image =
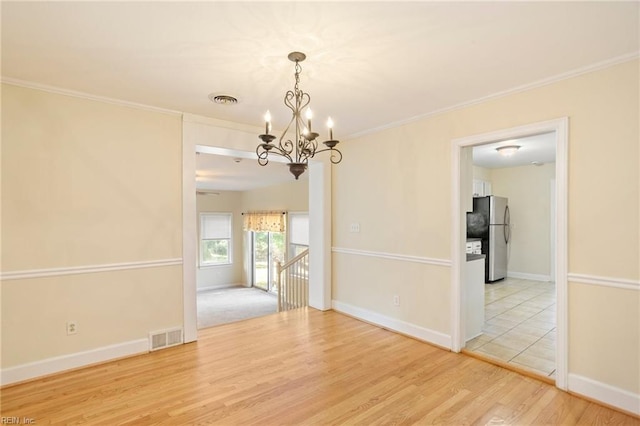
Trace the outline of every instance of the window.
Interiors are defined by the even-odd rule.
[[[200,213],[200,266],[208,266],[229,264],[232,263],[232,242],[231,238],[232,232],[232,217],[231,213]]]
[[[289,258],[293,258],[308,248],[309,244],[309,218],[308,213],[289,213],[289,250]]]

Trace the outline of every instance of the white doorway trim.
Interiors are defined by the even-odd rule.
[[[556,387],[567,390],[568,356],[568,339],[567,258],[568,184],[567,180],[568,164],[568,116],[558,119],[541,122],[452,140],[452,210],[453,216],[451,249],[452,264],[451,331],[452,351],[459,352],[464,346],[464,322],[462,306],[463,298],[461,280],[464,275],[462,269],[466,261],[465,246],[466,235],[463,231],[466,227],[465,200],[460,199],[465,191],[461,191],[462,173],[461,161],[463,148],[494,142],[544,133],[555,132],[556,153],[556,185],[555,202],[556,208],[555,227],[556,265],[554,278],[556,283],[557,308],[556,375]]]
[[[550,205],[550,260],[549,258],[550,266],[550,277],[553,279],[556,275],[556,248],[555,244],[556,238],[556,226],[557,222],[556,217],[556,182],[555,178],[549,182],[550,197],[549,201]]]
[[[182,153],[182,212],[183,296],[183,334],[185,343],[196,341],[198,336],[197,323],[196,258],[197,236],[196,189],[195,175],[196,169],[196,150],[221,155],[255,157],[255,153],[236,148],[218,147],[205,143],[212,139],[189,125],[194,124],[210,125],[219,130],[223,128],[195,116],[183,116]],[[309,177],[309,209],[310,225],[309,246],[310,250],[309,259],[310,276],[309,281],[309,306],[323,311],[331,309],[331,164],[328,159],[310,161],[308,169]],[[225,128],[221,134],[228,135],[230,130]],[[233,135],[226,137],[233,139]],[[241,138],[235,134],[236,139]]]

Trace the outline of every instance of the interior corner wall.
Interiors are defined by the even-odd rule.
[[[199,266],[199,260],[196,272],[196,286],[200,290],[226,287],[236,285],[241,285],[246,286],[247,282],[243,280],[243,258],[242,206],[241,208],[242,191],[217,191],[218,195],[200,194],[196,195],[196,208],[198,216],[197,227],[198,236],[200,233],[200,222],[199,217],[201,213],[232,213],[232,261],[231,265]],[[197,251],[199,256],[200,247],[198,246]]]
[[[640,229],[639,122],[639,63],[637,59],[530,89],[493,99],[352,139],[340,145],[344,161],[333,169],[333,305],[339,309],[392,328],[404,327],[428,337],[451,333],[450,308],[451,281],[452,187],[451,143],[455,139],[569,116],[568,179],[568,259],[569,265],[568,322],[569,326],[568,371],[570,378],[582,378],[604,390],[640,398],[640,324],[638,320],[640,303],[639,242]],[[360,232],[349,232],[352,223],[358,223]],[[394,304],[394,295],[399,295],[399,307]]]
[[[2,207],[2,280],[1,284],[2,354],[3,380],[6,370],[64,359],[78,353],[88,353],[108,346],[112,353],[134,341],[136,350],[146,350],[149,332],[183,325],[181,261],[182,226],[181,213],[181,119],[179,115],[130,107],[11,85],[2,84]],[[77,334],[66,333],[66,321],[77,322]]]

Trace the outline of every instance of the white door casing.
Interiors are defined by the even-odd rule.
[[[466,227],[465,200],[460,198],[466,191],[461,191],[462,173],[461,153],[463,148],[503,140],[512,139],[544,133],[555,132],[556,157],[555,216],[555,242],[555,273],[552,277],[556,283],[557,311],[556,374],[556,387],[567,390],[568,358],[568,340],[567,257],[568,184],[567,180],[568,164],[568,116],[557,119],[455,139],[452,142],[452,211],[453,215],[452,228],[452,264],[451,331],[452,351],[459,352],[464,346],[464,332],[465,328],[462,306],[463,298],[461,281],[464,276],[463,268],[466,261],[465,248],[466,236],[463,231]]]

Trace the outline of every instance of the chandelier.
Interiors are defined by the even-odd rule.
[[[309,159],[314,157],[318,153],[325,151],[331,151],[330,161],[335,165],[342,160],[342,153],[334,147],[340,142],[333,139],[333,122],[329,116],[327,123],[329,130],[329,139],[323,142],[326,148],[318,149],[318,133],[312,131],[311,122],[313,116],[311,110],[308,106],[310,102],[310,95],[299,88],[299,81],[301,70],[300,62],[306,60],[306,54],[299,52],[293,52],[288,55],[288,59],[295,63],[295,81],[294,90],[287,91],[284,98],[284,103],[292,112],[292,117],[289,123],[276,143],[272,143],[277,137],[270,134],[271,126],[271,117],[269,111],[265,114],[265,133],[258,136],[261,142],[256,149],[259,164],[264,167],[269,161],[269,155],[276,155],[284,157],[288,160],[289,169],[296,179],[306,170]],[[302,112],[305,108],[306,124],[302,116]]]

